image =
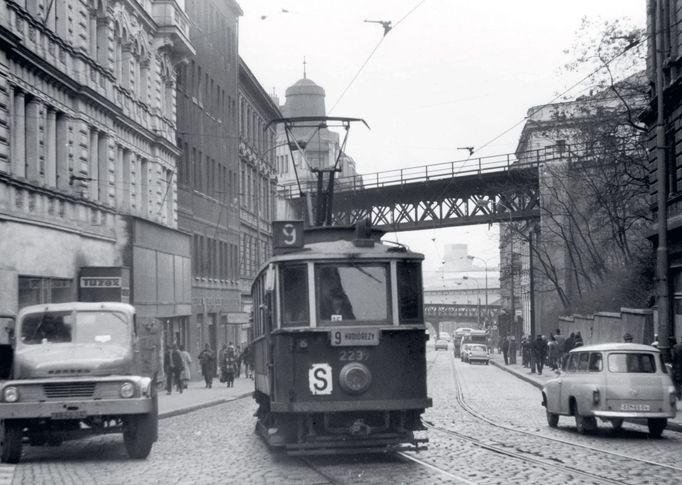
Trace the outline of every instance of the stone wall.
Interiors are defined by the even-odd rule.
[[[568,336],[572,333],[580,331],[585,345],[612,342],[622,342],[624,333],[630,333],[635,343],[650,344],[654,339],[654,315],[652,310],[621,308],[620,312],[616,313],[606,312],[601,312],[590,315],[576,315],[560,317],[557,328],[561,330],[561,335]]]

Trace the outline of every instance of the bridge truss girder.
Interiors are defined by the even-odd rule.
[[[487,173],[449,178],[367,188],[356,190],[340,190],[334,197],[333,224],[349,225],[368,217],[373,226],[391,232],[491,223],[496,223],[539,218],[540,210],[537,166],[496,173]]]
[[[499,314],[501,309],[500,305],[452,304],[424,304],[424,319],[432,323],[443,321],[452,321],[460,323],[478,322],[480,312],[480,322],[494,322]]]

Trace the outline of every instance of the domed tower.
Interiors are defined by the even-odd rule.
[[[325,90],[311,80],[304,77],[288,88],[285,93],[286,97],[283,113],[287,117],[314,116],[325,116],[326,112],[325,103]]]

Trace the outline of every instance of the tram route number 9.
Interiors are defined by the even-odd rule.
[[[312,364],[309,370],[309,388],[312,395],[331,395],[333,390],[332,367],[326,363],[315,363],[317,364]]]
[[[278,249],[289,248],[299,248],[303,247],[303,221],[273,221],[273,246]]]

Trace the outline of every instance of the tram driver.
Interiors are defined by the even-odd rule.
[[[321,310],[321,318],[324,320],[336,321],[355,320],[355,318],[351,304],[343,289],[337,288],[329,290],[327,297],[323,299],[323,304]]]

